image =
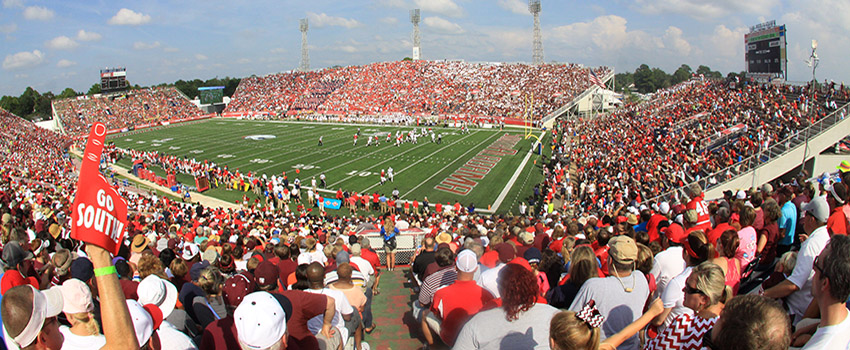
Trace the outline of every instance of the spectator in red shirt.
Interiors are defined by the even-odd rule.
[[[458,256],[455,265],[458,274],[455,283],[439,290],[435,294],[430,309],[433,314],[439,318],[439,322],[431,322],[434,318],[429,318],[426,324],[430,329],[426,328],[422,332],[428,332],[432,330],[438,333],[440,337],[446,345],[453,346],[458,333],[468,319],[482,309],[484,305],[493,299],[493,295],[475,283],[474,279],[475,271],[479,268],[476,254],[470,250],[464,250]]]

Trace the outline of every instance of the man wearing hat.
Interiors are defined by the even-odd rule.
[[[249,349],[280,350],[286,349],[287,339],[287,320],[289,316],[276,297],[267,292],[260,291],[248,294],[236,309],[233,316],[240,349]]]
[[[603,338],[609,337],[638,319],[643,314],[643,308],[649,294],[648,282],[642,272],[635,270],[635,262],[639,253],[635,241],[626,235],[613,237],[608,243],[609,249],[609,257],[608,261],[610,276],[603,278],[593,278],[585,282],[579,291],[568,310],[580,312],[587,302],[594,300],[596,306],[604,318],[604,322],[601,329]],[[620,349],[637,349],[639,345],[639,340],[636,335],[621,343]]]
[[[793,316],[792,323],[796,324],[801,319],[813,298],[811,292],[814,273],[813,266],[814,261],[828,243],[830,237],[826,225],[829,215],[829,206],[823,197],[815,197],[811,202],[803,204],[801,208],[804,213],[803,222],[803,229],[809,237],[803,241],[797,256],[797,262],[791,275],[778,284],[763,292],[765,296],[776,299],[785,298],[785,303]]]
[[[847,186],[843,183],[838,182],[825,188],[826,192],[826,197],[830,210],[830,215],[827,222],[827,228],[831,235],[845,235],[850,234],[850,226],[847,225],[848,221],[847,217],[845,214],[850,206],[847,206]]]
[[[471,250],[467,249],[460,252],[455,263],[455,269],[457,273],[457,280],[452,284],[436,292],[430,309],[423,312],[430,312],[427,317],[423,317],[423,332],[429,345],[433,345],[432,330],[437,333],[446,345],[453,346],[458,333],[466,321],[482,309],[485,304],[493,300],[493,295],[475,283],[474,276],[478,268],[478,256]]]

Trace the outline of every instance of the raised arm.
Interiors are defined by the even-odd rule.
[[[86,244],[86,252],[93,263],[101,308],[101,314],[104,334],[106,338],[106,344],[104,349],[117,350],[131,350],[140,349],[135,333],[134,327],[129,314],[124,294],[119,283],[118,277],[112,264],[109,252],[102,248],[92,244]]]

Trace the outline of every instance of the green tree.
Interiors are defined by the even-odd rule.
[[[69,87],[65,89],[57,96],[57,98],[62,99],[74,97],[80,94],[73,90],[73,89]]]
[[[686,81],[690,78],[693,73],[691,67],[686,64],[682,64],[672,75],[672,84],[677,84]]]
[[[652,71],[648,65],[643,64],[637,68],[634,73],[634,81],[635,87],[639,92],[644,93],[653,92],[657,90],[657,87],[653,79],[653,75]]]
[[[412,61],[412,58],[408,57],[404,57],[401,61]]]
[[[55,98],[54,94],[48,91],[44,94],[38,97],[35,105],[35,115],[42,117],[45,119],[52,116],[52,109],[51,100]]]
[[[0,107],[8,111],[17,115],[16,110],[17,112],[19,101],[18,97],[14,96],[3,96],[0,100]]]
[[[614,78],[617,88],[617,90],[622,91],[628,91],[630,86],[634,84],[634,77],[632,73],[628,72],[623,72],[625,73],[621,73],[615,74]]]
[[[101,87],[99,83],[94,83],[90,88],[87,93],[87,95],[91,95],[101,93]]]

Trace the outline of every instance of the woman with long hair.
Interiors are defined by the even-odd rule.
[[[764,226],[758,232],[757,255],[760,257],[758,270],[762,270],[767,269],[773,262],[777,255],[777,248],[780,237],[779,232],[778,221],[782,214],[779,204],[773,200],[768,200],[762,207],[764,214]]]
[[[739,213],[740,217],[739,221],[741,228],[737,233],[739,237],[740,243],[735,256],[737,258],[741,261],[741,265],[745,267],[756,258],[756,253],[758,240],[756,231],[753,225],[756,214],[754,209],[748,206],[744,206]]]
[[[545,304],[537,303],[539,287],[533,273],[526,268],[518,264],[507,264],[499,271],[498,286],[501,297],[501,306],[496,308],[480,312],[471,318],[463,327],[455,343],[455,349],[521,349],[544,348],[549,344],[549,320],[559,311],[553,307]]]
[[[201,328],[205,328],[209,323],[222,318],[227,317],[227,309],[222,294],[223,277],[217,267],[210,266],[202,270],[199,276],[197,285],[204,291],[205,295],[195,296],[192,302],[192,306]]]
[[[584,282],[591,278],[598,276],[598,268],[597,259],[592,249],[586,245],[575,247],[570,257],[569,274],[565,283],[554,288],[549,299],[549,304],[557,308],[568,308],[577,294]]]
[[[94,308],[92,295],[89,287],[84,283],[77,279],[72,278],[65,281],[60,287],[64,301],[63,311],[71,327],[63,326],[58,327],[64,337],[64,341],[62,345],[62,349],[80,350],[99,349],[106,344],[106,338],[101,332],[100,327],[92,312]]]
[[[733,293],[736,294],[740,286],[741,272],[742,267],[741,263],[735,256],[740,242],[739,241],[738,233],[734,230],[727,230],[721,234],[717,241],[717,249],[719,256],[710,261],[719,266],[724,272],[726,285],[732,288]]]

